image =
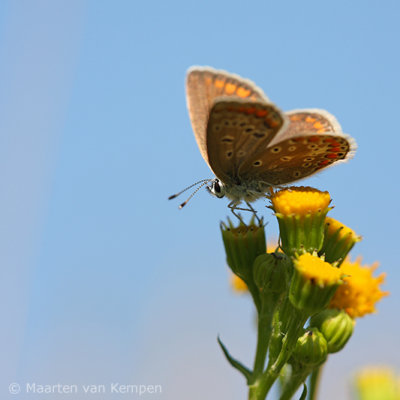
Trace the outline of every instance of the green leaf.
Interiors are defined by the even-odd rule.
[[[301,396],[299,400],[305,400],[307,395],[307,387],[305,383],[304,384],[303,391]]]
[[[252,373],[250,370],[237,360],[232,357],[229,353],[227,349],[220,339],[219,336],[217,339],[220,346],[224,354],[228,361],[231,365],[233,367],[243,374],[245,377],[247,381],[249,381],[251,377]]]

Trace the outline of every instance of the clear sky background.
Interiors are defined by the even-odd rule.
[[[64,398],[8,395],[9,383],[80,384],[162,384],[162,399],[245,399],[245,381],[227,364],[215,340],[219,333],[233,355],[250,364],[255,347],[254,315],[250,299],[232,294],[218,224],[228,213],[227,201],[214,199],[202,190],[183,211],[177,209],[178,202],[167,202],[167,196],[199,179],[212,177],[196,146],[185,105],[184,76],[190,65],[209,65],[253,79],[282,110],[312,107],[324,108],[335,114],[345,130],[359,142],[356,158],[303,182],[331,193],[335,209],[330,213],[365,237],[352,253],[363,256],[365,263],[381,262],[379,270],[388,273],[385,288],[392,293],[378,305],[378,314],[359,319],[354,335],[344,351],[330,357],[323,377],[321,399],[350,399],[349,380],[356,369],[366,364],[388,364],[400,370],[399,329],[399,189],[398,178],[400,63],[400,3],[396,1],[227,1],[77,1],[1,1],[0,6],[0,256],[1,267],[0,292],[1,325],[0,398]],[[277,234],[275,220],[263,201],[255,204],[270,222],[266,231],[271,238]],[[123,399],[127,395],[78,395],[75,399]]]

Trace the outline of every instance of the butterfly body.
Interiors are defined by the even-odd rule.
[[[210,192],[218,197],[226,197],[233,201],[229,204],[234,208],[242,201],[249,203],[263,197],[270,187],[288,184],[311,175],[337,162],[346,160],[353,155],[355,148],[354,140],[343,133],[335,117],[325,110],[313,109],[298,110],[283,112],[271,102],[261,89],[252,82],[237,75],[207,67],[191,67],[187,73],[186,91],[189,113],[196,140],[203,158],[216,176],[208,188]]]
[[[217,197],[221,198],[225,196],[226,197],[236,204],[238,204],[242,201],[249,202],[255,201],[260,198],[265,197],[265,193],[272,185],[259,181],[254,180],[242,181],[238,180],[233,183],[223,183],[217,178],[212,181],[210,192]],[[219,186],[220,190],[215,190],[216,183]]]

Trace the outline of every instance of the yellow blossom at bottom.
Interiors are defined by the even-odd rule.
[[[400,382],[393,369],[386,366],[374,366],[363,368],[356,376],[355,381],[358,393],[358,398],[361,400],[400,400]]]
[[[385,274],[383,273],[377,277],[373,277],[373,273],[378,266],[377,264],[370,266],[362,266],[360,257],[353,263],[347,258],[341,265],[340,270],[344,275],[343,279],[344,284],[339,287],[332,299],[330,303],[330,308],[344,309],[352,318],[361,317],[367,314],[375,312],[375,305],[382,297],[387,296],[390,292],[385,292],[380,289],[380,285],[384,282]]]

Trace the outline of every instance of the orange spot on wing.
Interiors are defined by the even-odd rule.
[[[223,88],[225,83],[224,81],[217,79],[214,83],[215,87],[219,88]]]
[[[320,166],[324,166],[330,163],[329,162],[328,160],[324,160],[319,163]]]
[[[324,131],[324,127],[322,123],[318,121],[314,123],[313,126],[315,128],[318,130],[319,130],[323,129]]]
[[[306,118],[306,122],[313,123],[317,120],[316,119],[312,117],[308,116]]]
[[[242,87],[238,87],[236,93],[239,97],[243,98],[248,97],[250,95],[251,91]]]
[[[308,141],[311,142],[319,142],[320,140],[321,139],[317,136],[312,136],[308,138]]]
[[[276,121],[277,120],[270,118],[272,119],[266,119],[266,120],[269,124],[270,126],[274,128],[280,125],[280,122]]]
[[[256,113],[257,117],[265,117],[268,113],[268,111],[266,110],[257,110]]]
[[[340,147],[334,147],[330,149],[332,152],[340,152],[341,151]]]
[[[296,121],[301,120],[301,116],[296,114],[294,115],[290,115],[289,118],[291,121]]]
[[[252,108],[248,108],[244,110],[245,113],[251,115],[249,114],[254,114],[257,110],[253,107]]]
[[[237,85],[231,83],[227,83],[225,87],[225,91],[227,94],[231,94],[235,92],[237,87]]]
[[[338,157],[336,153],[330,153],[326,155],[326,158],[332,159],[336,159]]]

